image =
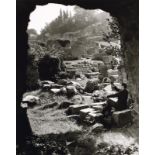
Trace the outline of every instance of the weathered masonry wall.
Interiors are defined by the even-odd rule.
[[[17,62],[17,87],[17,142],[21,143],[25,137],[31,133],[27,119],[26,112],[21,110],[19,105],[20,105],[21,98],[26,89],[25,81],[26,81],[27,54],[28,44],[28,36],[26,32],[29,20],[30,13],[35,9],[36,5],[44,5],[50,3],[55,3],[67,5],[78,5],[86,9],[101,9],[105,11],[110,12],[112,16],[116,17],[118,19],[120,27],[120,31],[122,39],[123,53],[124,51],[126,69],[128,73],[128,77],[130,85],[130,90],[136,100],[136,105],[138,105],[138,98],[139,90],[138,92],[139,80],[139,24],[139,0],[17,0],[17,16],[16,20],[17,24]],[[136,110],[138,111],[138,107]]]

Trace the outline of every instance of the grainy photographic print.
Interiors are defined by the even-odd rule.
[[[139,8],[139,0],[47,0],[16,0],[17,8],[16,17],[17,29],[17,66],[17,92],[16,133],[16,151],[17,155],[138,155],[139,149]]]

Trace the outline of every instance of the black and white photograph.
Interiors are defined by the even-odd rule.
[[[139,0],[16,0],[16,154],[20,155],[139,155]]]

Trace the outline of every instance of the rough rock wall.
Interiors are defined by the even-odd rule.
[[[124,58],[125,66],[129,82],[129,89],[135,101],[135,109],[138,113],[139,105],[139,13],[138,6],[139,4],[135,2],[133,5],[128,5],[128,12],[123,15],[119,14],[117,17],[119,21],[120,27],[120,31],[122,42],[122,51],[124,55]]]
[[[20,107],[20,103],[22,96],[26,89],[26,74],[27,58],[28,40],[28,36],[26,32],[30,13],[34,10],[36,5],[44,5],[50,3],[56,3],[68,5],[78,5],[84,8],[89,9],[95,9],[99,8],[103,10],[111,13],[111,15],[117,18],[119,22],[121,30],[122,44],[123,46],[126,65],[126,68],[128,72],[128,77],[131,83],[130,88],[138,102],[138,84],[139,78],[138,76],[139,72],[138,61],[138,57],[139,37],[138,39],[139,33],[138,25],[139,19],[138,15],[139,9],[138,11],[139,1],[137,0],[17,0],[17,16],[16,20],[17,24],[17,63],[17,101],[17,143],[25,137],[30,131],[28,128],[28,122],[26,116],[26,112],[21,111]]]
[[[26,111],[20,108],[20,102],[22,98],[23,93],[26,91],[26,75],[27,59],[28,41],[28,36],[26,32],[28,21],[29,23],[29,13],[35,8],[30,5],[25,6],[25,4],[24,3],[20,3],[17,1],[16,20],[16,33],[17,31],[16,38],[16,95],[17,93],[16,100],[16,110],[17,108],[16,117],[16,127],[17,143],[21,144],[23,143],[25,138],[29,135],[31,135],[31,131],[27,116]]]

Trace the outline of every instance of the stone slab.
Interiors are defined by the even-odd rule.
[[[73,105],[69,106],[69,110],[71,114],[79,114],[79,112],[81,109],[88,108],[90,106],[87,104],[88,105],[84,104],[82,105]]]
[[[85,118],[89,113],[94,112],[94,109],[92,108],[86,108],[81,110],[80,111],[80,116],[81,118]]]

